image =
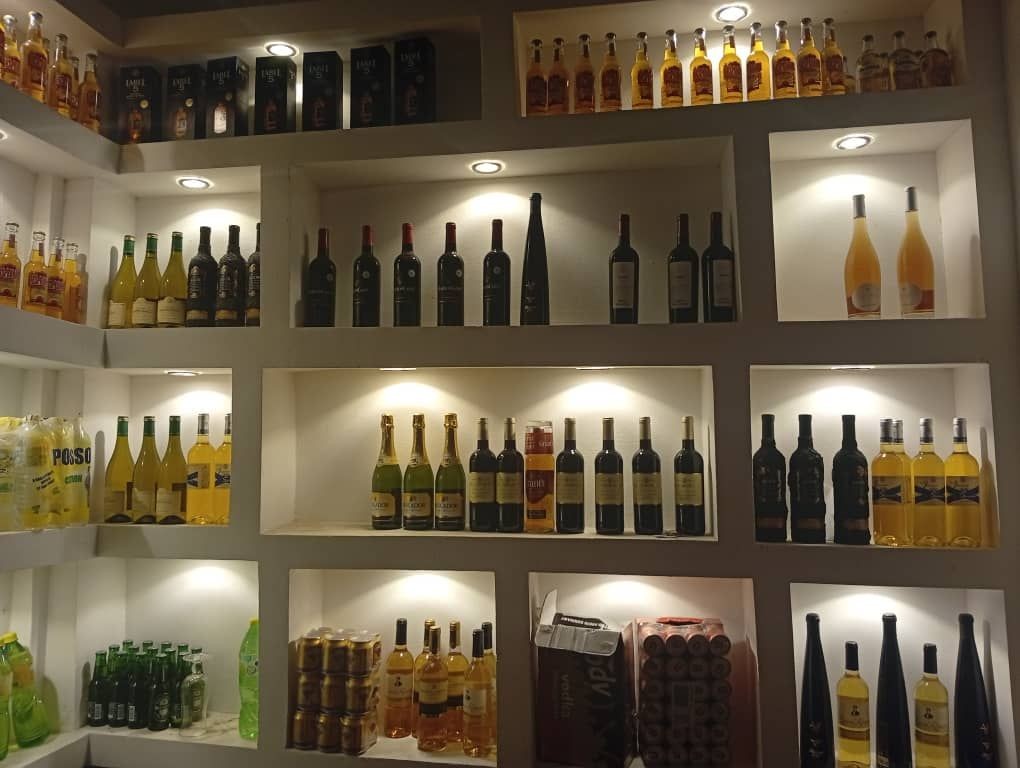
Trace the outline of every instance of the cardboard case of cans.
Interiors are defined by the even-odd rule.
[[[296,680],[291,723],[291,744],[297,749],[360,755],[373,746],[378,738],[378,712],[382,641],[379,634],[362,630],[338,630],[319,628],[306,633],[296,641]]]

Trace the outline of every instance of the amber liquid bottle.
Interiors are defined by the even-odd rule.
[[[542,115],[546,114],[548,103],[548,83],[541,59],[542,40],[534,39],[530,43],[529,65],[526,74],[525,94],[526,102],[525,106],[526,116]]]
[[[407,618],[398,618],[396,624],[396,633],[394,647],[387,659],[385,667],[385,693],[383,713],[383,731],[388,738],[403,738],[411,734],[412,716],[412,699],[414,664],[413,658],[407,647]]]
[[[691,105],[697,105],[713,104],[714,100],[714,89],[712,64],[707,54],[704,28],[697,28],[694,33],[695,42],[694,49],[694,56],[690,64],[691,90]]]
[[[422,665],[417,686],[419,697],[419,713],[417,725],[417,745],[419,750],[426,752],[436,752],[445,750],[447,743],[447,720],[446,716],[449,692],[449,675],[447,666],[440,652],[441,629],[435,625],[430,628],[429,650]]]
[[[48,67],[49,63],[47,51],[43,41],[41,26],[42,14],[34,11],[29,14],[29,24],[28,35],[21,49],[21,90],[38,101],[45,102]]]
[[[797,98],[798,94],[797,85],[797,60],[791,48],[789,40],[788,23],[782,20],[776,23],[776,32],[777,38],[776,49],[772,61],[773,94],[775,99]]]
[[[637,46],[636,57],[631,72],[631,105],[632,110],[653,109],[653,74],[651,65],[648,59],[647,33],[641,31],[637,36]]]
[[[667,108],[683,106],[684,100],[683,78],[682,65],[678,57],[676,32],[672,29],[665,32],[666,40],[663,62],[660,69],[660,103],[662,108]]]
[[[808,17],[804,17],[801,23],[801,45],[797,55],[798,88],[800,97],[814,97],[823,95],[822,68],[821,54],[814,43],[812,29],[812,20]]]
[[[462,652],[461,647],[461,629],[459,621],[451,621],[449,627],[449,650],[445,660],[448,678],[448,686],[447,707],[445,716],[447,743],[453,743],[460,742],[463,734],[464,698],[465,676],[469,667],[469,662]]]
[[[429,653],[431,630],[436,624],[435,619],[426,619],[424,623],[424,633],[422,651],[414,658],[413,667],[412,704],[411,715],[411,735],[416,736],[419,716],[420,700],[419,688],[421,672]]]
[[[554,40],[553,59],[548,73],[547,84],[547,114],[565,114],[569,112],[570,104],[570,84],[569,75],[564,64],[565,42],[563,38],[557,36]]]
[[[599,77],[599,112],[618,111],[622,109],[622,91],[621,70],[617,56],[615,32],[606,33],[606,51]]]
[[[595,109],[595,86],[594,71],[590,54],[590,36],[586,34],[581,34],[578,41],[579,51],[578,58],[574,66],[573,114],[593,113]]]
[[[482,630],[478,629],[472,631],[472,660],[465,676],[463,708],[463,731],[462,742],[464,754],[471,757],[488,757],[493,750],[495,742],[495,695],[492,676],[484,657],[484,635]]]

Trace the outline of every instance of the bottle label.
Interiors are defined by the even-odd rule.
[[[903,503],[903,498],[904,478],[897,476],[879,476],[877,475],[873,477],[872,494],[872,500],[875,505],[897,505]]]
[[[636,96],[636,100],[640,101],[649,102],[653,102],[652,79],[652,72],[650,68],[644,68],[638,71],[637,81],[638,87]]]
[[[525,493],[529,505],[541,505],[543,501],[552,497],[555,474],[553,470],[545,470],[527,469],[525,475]],[[528,514],[532,516],[530,508]]]
[[[214,466],[214,481],[216,490],[222,490],[229,491],[231,484],[231,470],[232,468],[230,463],[216,463]]]
[[[47,277],[47,307],[59,309],[63,308],[63,298],[65,282],[61,275]]]
[[[499,504],[523,504],[524,497],[523,486],[524,479],[523,474],[517,473],[505,473],[501,472],[496,474],[496,499]]]
[[[874,283],[863,283],[855,287],[848,301],[848,311],[851,315],[863,312],[879,312],[881,308],[881,288],[880,284]]]
[[[703,97],[714,98],[713,85],[712,68],[709,62],[695,66],[691,73],[693,89],[692,98]]]
[[[548,106],[550,110],[555,107],[565,111],[567,107],[566,101],[567,87],[567,82],[565,78],[558,74],[550,74],[548,81]]]
[[[433,514],[432,501],[432,495],[427,492],[404,492],[402,496],[403,517],[406,519],[416,520],[427,519]]]
[[[612,266],[613,296],[612,309],[633,309],[635,302],[635,265],[631,262],[614,262]]]
[[[600,74],[602,102],[618,102],[621,100],[620,79],[620,71],[616,68],[607,68]]]
[[[558,503],[565,504],[584,504],[584,476],[582,472],[560,472],[556,474],[556,499]]]
[[[127,707],[127,720],[129,724],[137,723],[137,708],[135,704],[129,703]]]
[[[901,312],[905,314],[924,311],[933,311],[934,307],[934,290],[929,290],[925,291],[919,286],[913,283],[901,283],[899,287],[899,292]]]
[[[839,737],[857,741],[867,741],[870,737],[869,701],[867,697],[858,697],[839,695],[837,699],[839,732]]]
[[[485,717],[488,713],[488,706],[489,692],[485,687],[469,685],[464,688],[463,709],[464,715],[474,717]]]
[[[409,701],[412,697],[413,679],[413,673],[387,673],[386,678],[386,695],[389,700]]]
[[[949,715],[948,704],[944,703],[929,702],[915,699],[915,737],[918,744],[923,744],[944,747],[948,750],[950,741],[949,732]]]
[[[746,63],[746,73],[748,97],[760,90],[763,84],[763,68],[760,61],[748,59]]]
[[[108,314],[108,320],[107,324],[109,328],[123,328],[125,325],[127,304],[110,300]]]
[[[671,309],[683,310],[691,309],[693,304],[692,299],[693,295],[692,284],[692,262],[682,261],[684,262],[671,262],[668,267],[669,285],[669,301]]]
[[[172,518],[185,519],[185,507],[186,483],[174,483],[170,489],[164,488],[157,489],[156,498],[156,518],[157,522]]]
[[[671,65],[662,72],[662,99],[683,99],[683,81],[681,67],[678,65]]]
[[[713,260],[712,267],[713,291],[713,306],[723,308],[733,308],[733,262],[728,259]]]
[[[419,680],[417,684],[420,711],[421,715],[432,716],[442,715],[446,711],[448,696],[448,681],[444,679],[439,681],[425,680]]]
[[[392,521],[396,512],[396,499],[392,493],[386,493],[372,492],[370,498],[371,513],[373,521]]]
[[[197,490],[207,490],[211,488],[211,467],[207,464],[189,464],[188,469],[187,484],[190,489]]]
[[[800,87],[802,92],[806,89],[818,89],[821,85],[821,63],[820,56],[813,54],[810,54],[798,57],[797,67]]]
[[[940,506],[945,504],[946,498],[946,485],[944,476],[914,476],[914,503],[918,505],[925,505]]]
[[[22,298],[30,304],[41,306],[45,306],[47,297],[47,277],[45,272],[32,271],[28,273],[26,295]]]
[[[464,681],[465,672],[450,672],[448,678],[448,698],[447,700],[449,708],[463,707]]]
[[[154,325],[156,322],[156,309],[157,301],[143,298],[136,298],[132,305],[132,324],[137,326],[146,325]]]
[[[674,478],[675,506],[692,506],[699,507],[704,505],[703,473],[686,473],[676,472]]]
[[[157,307],[157,324],[161,325],[176,326],[183,326],[185,314],[185,302],[174,297],[165,297],[159,300]]]
[[[118,518],[122,518],[125,514],[125,506],[126,494],[124,490],[112,490],[108,488],[104,491],[103,507],[104,521],[111,522]]]
[[[469,501],[473,504],[494,503],[496,500],[496,478],[495,473],[489,472],[470,472],[468,489],[469,493]]]
[[[18,281],[20,269],[18,265],[11,263],[5,264],[0,262],[0,297],[12,298],[16,296],[19,289]]]
[[[743,97],[742,67],[739,61],[727,62],[723,67],[722,76],[722,83],[724,91],[723,96],[732,96]]]
[[[545,79],[542,75],[535,75],[527,77],[526,88],[526,103],[528,112],[539,111],[543,111],[546,109],[548,96],[547,89],[547,83]]]
[[[65,73],[58,73],[53,81],[52,88],[57,97],[57,107],[67,109],[72,92],[71,77]]]
[[[776,56],[773,60],[773,70],[774,88],[777,93],[783,90],[792,90],[796,92],[797,83],[796,76],[796,64],[792,58]]]
[[[455,520],[464,518],[464,503],[463,494],[458,492],[454,493],[436,492],[435,497],[435,517],[438,519]]]
[[[811,467],[804,470],[797,470],[791,471],[793,482],[791,490],[794,496],[794,500],[802,504],[820,504],[823,500],[823,487],[821,469],[817,467]]]
[[[830,86],[838,86],[845,87],[845,76],[843,55],[831,54],[826,56],[824,61],[826,77]]]
[[[29,70],[29,85],[35,88],[43,89],[45,85],[47,62],[46,54],[33,51],[28,54],[27,59],[27,63]]]
[[[785,502],[785,490],[783,472],[780,467],[758,466],[754,478],[755,504],[778,504]]]
[[[155,513],[155,493],[151,490],[144,490],[134,487],[132,490],[132,512],[133,516],[136,521],[142,520],[153,517]]]
[[[623,474],[595,473],[595,503],[600,506],[622,506],[624,502],[623,485]]]
[[[979,505],[980,501],[979,478],[975,476],[952,476],[946,478],[946,485],[947,503],[951,505]]]
[[[575,79],[575,111],[579,108],[585,108],[592,109],[594,105],[594,92],[595,88],[594,79],[594,73],[591,71],[584,71],[576,74]]]
[[[662,504],[662,493],[661,476],[659,472],[651,473],[634,472],[632,476],[633,484],[633,504],[644,506],[657,506]]]

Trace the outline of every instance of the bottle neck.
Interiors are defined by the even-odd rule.
[[[452,224],[447,224],[446,230],[445,247],[446,253],[454,253],[457,251],[456,236],[456,227]]]
[[[424,436],[424,427],[415,426],[414,428],[412,446],[412,456],[416,457],[420,460],[424,462],[426,455]]]
[[[625,215],[620,217],[619,228],[619,247],[624,248],[630,248],[630,217]]]
[[[380,452],[380,460],[389,463],[395,463],[395,461],[388,461],[395,458],[394,434],[392,424],[388,424],[382,427],[381,445]]]
[[[261,247],[261,223],[256,224],[256,242],[255,251],[260,253]]]
[[[503,225],[502,220],[493,220],[492,224],[491,243],[491,251],[503,251]]]
[[[240,254],[239,239],[239,229],[232,226],[229,231],[227,251],[231,253]]]
[[[713,213],[711,220],[711,245],[718,246],[723,244],[723,224],[721,214]]]
[[[410,224],[405,224],[402,233],[402,253],[406,254],[410,254],[414,252],[413,239],[413,230]]]
[[[919,212],[915,210],[909,210],[905,212],[906,225],[907,229],[912,232],[920,232],[920,227]]]
[[[444,451],[444,459],[451,460],[458,460],[457,432],[456,427],[451,425],[445,428]]]
[[[969,452],[967,440],[965,436],[964,438],[954,438],[953,445],[953,453],[965,454]]]
[[[764,52],[764,46],[762,37],[760,32],[755,32],[752,36],[752,40],[751,47],[753,53],[757,53]]]

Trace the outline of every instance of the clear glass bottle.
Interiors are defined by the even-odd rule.
[[[953,65],[952,60],[948,52],[939,46],[937,35],[936,31],[928,31],[925,36],[925,48],[920,61],[923,88],[940,87],[945,87],[953,85]]]
[[[48,77],[48,96],[47,101],[50,107],[64,117],[71,118],[71,106],[75,88],[74,68],[68,57],[68,37],[64,34],[57,34],[55,38],[56,44],[53,58],[49,68]]]
[[[461,741],[463,734],[463,729],[465,677],[470,665],[461,648],[461,627],[459,621],[451,621],[449,627],[449,649],[445,659],[448,678],[448,691],[447,706],[445,715],[447,743],[457,743]]]
[[[631,70],[631,109],[636,110],[649,109],[653,108],[653,74],[651,65],[648,59],[647,32],[638,32],[637,37],[635,61]]]
[[[946,483],[944,463],[934,450],[933,418],[920,418],[920,426],[919,451],[912,461],[911,469],[913,494],[914,522],[913,542],[918,546],[933,547],[946,546]]]
[[[821,53],[822,57],[823,95],[845,95],[847,91],[845,79],[845,57],[836,39],[835,24],[833,18],[825,18],[823,22],[823,49]]]
[[[911,543],[911,533],[907,512],[907,506],[904,501],[904,490],[909,480],[909,474],[904,478],[902,463],[897,453],[894,437],[893,420],[883,418],[880,422],[880,453],[873,459],[871,468],[874,539],[874,544],[886,546],[905,546]]]
[[[963,418],[953,418],[953,453],[948,456],[945,462],[947,507],[947,538],[951,547],[978,547],[982,546],[981,525],[982,511],[980,485],[980,464],[969,452],[967,438],[967,420]]]
[[[914,743],[915,768],[950,768],[950,729],[948,691],[938,678],[937,647],[933,644],[923,644],[923,673],[914,690],[915,716]]]
[[[4,44],[3,50],[2,77],[3,82],[13,87],[17,90],[21,89],[22,61],[17,32],[17,18],[7,13],[3,18]]]
[[[416,737],[419,717],[420,704],[419,685],[421,681],[421,671],[429,655],[431,632],[432,628],[436,626],[436,620],[427,618],[424,622],[424,633],[422,649],[414,659],[413,664],[411,728],[411,735]]]
[[[691,90],[691,105],[704,105],[714,103],[714,93],[713,70],[712,64],[707,54],[705,32],[704,28],[697,28],[694,32],[694,54],[690,64]]]
[[[383,731],[388,738],[403,738],[411,734],[412,695],[414,671],[414,660],[407,646],[407,618],[398,618],[396,622],[396,631],[394,647],[387,658],[384,669],[383,716]]]
[[[599,111],[604,112],[619,111],[622,107],[622,88],[621,69],[617,54],[615,33],[610,32],[605,35],[606,49],[599,75]]]
[[[64,290],[63,303],[63,320],[81,324],[86,321],[82,311],[83,305],[83,286],[82,275],[79,271],[78,266],[79,257],[78,252],[78,244],[69,242],[66,247],[63,263],[63,286]]]
[[[725,103],[742,102],[744,97],[743,84],[743,67],[735,45],[735,29],[732,25],[728,25],[723,28],[723,45],[722,56],[719,62],[720,102]]]
[[[748,101],[768,100],[772,98],[772,83],[770,58],[764,48],[761,30],[763,26],[758,22],[753,22],[750,28],[750,51],[745,63],[747,97]]]
[[[51,242],[51,251],[50,260],[46,269],[47,280],[46,289],[46,315],[58,319],[63,319],[63,314],[65,287],[65,279],[63,265],[64,238],[55,237]]]
[[[21,309],[38,314],[46,314],[48,273],[44,258],[44,249],[45,233],[36,230],[32,235],[33,244],[29,259],[23,270],[23,283],[21,293]]]
[[[869,689],[860,674],[858,646],[856,642],[850,641],[845,643],[845,673],[838,682],[836,690],[837,700],[837,717],[838,727],[836,764],[837,768],[871,768],[871,751]]]
[[[180,693],[182,718],[180,728],[181,736],[192,738],[203,737],[208,731],[208,704],[209,698],[208,677],[204,670],[204,663],[208,657],[197,647],[192,653],[183,655],[184,668],[191,670],[180,682]]]
[[[822,68],[821,54],[813,41],[812,21],[808,16],[801,20],[801,43],[797,55],[798,92],[800,97],[814,97],[823,95]]]
[[[493,702],[494,694],[491,674],[485,661],[484,650],[484,632],[476,628],[472,633],[472,660],[465,676],[463,706],[463,730],[462,745],[464,754],[470,757],[487,758],[492,752],[495,741],[495,726]]]
[[[683,106],[684,102],[682,64],[678,56],[676,33],[672,28],[665,32],[666,41],[663,62],[660,68],[660,107],[669,108]]]
[[[583,33],[578,38],[578,56],[574,68],[573,114],[591,113],[595,112],[595,93],[594,70],[591,60],[590,47],[590,35]]]
[[[19,227],[15,222],[7,222],[5,228],[5,236],[2,251],[0,251],[0,306],[17,307],[19,301],[22,266],[17,250],[17,234]]]
[[[905,31],[899,30],[893,34],[893,50],[889,57],[889,65],[892,90],[907,90],[922,88],[922,81],[920,59],[916,52],[907,47],[906,42]]]
[[[529,64],[525,78],[526,116],[542,115],[546,114],[548,102],[548,83],[541,59],[542,40],[534,39],[530,41]]]
[[[132,304],[134,300],[135,286],[137,278],[134,260],[135,237],[125,234],[122,252],[122,258],[112,285],[109,290],[109,296],[107,320],[107,329],[122,329],[131,327]]]
[[[93,53],[88,53],[85,58],[85,68],[84,77],[79,92],[78,122],[90,130],[98,133],[101,125],[102,103],[102,94],[96,73],[97,56]]]
[[[42,20],[42,14],[33,10],[29,15],[29,25],[27,37],[21,47],[21,90],[36,100],[42,102],[46,102],[46,91],[49,62],[48,54],[44,44],[41,26]]]
[[[935,293],[934,288],[934,260],[921,228],[918,209],[918,196],[916,187],[906,187],[906,229],[899,250],[897,262],[897,272],[901,313],[902,317],[921,318],[930,318],[934,316]]]
[[[213,523],[219,525],[229,525],[232,471],[232,414],[226,413],[224,419],[224,435],[222,444],[216,449],[213,460],[213,474],[214,478],[213,499]]]
[[[777,39],[776,48],[772,61],[773,94],[775,99],[798,98],[797,81],[797,59],[792,50],[789,40],[788,22],[781,20],[776,23],[776,35]]]
[[[448,705],[449,677],[446,664],[440,652],[441,629],[437,626],[432,626],[429,632],[429,651],[422,665],[417,686],[419,697],[419,715],[417,725],[417,748],[425,752],[436,752],[445,750],[447,743],[447,727],[446,710]]]
[[[570,106],[570,80],[565,64],[565,42],[563,38],[557,36],[553,41],[553,58],[549,69],[547,81],[547,114],[568,114]]]
[[[890,90],[890,75],[888,67],[882,58],[882,54],[875,50],[875,40],[873,35],[867,34],[862,37],[862,49],[857,61],[857,85],[860,93],[881,92]]]
[[[210,415],[206,413],[199,413],[196,441],[187,454],[188,470],[188,485],[186,493],[187,524],[206,525],[214,523],[213,504],[213,469],[215,452],[209,440]]]
[[[853,235],[844,265],[844,279],[847,315],[849,319],[863,319],[880,317],[881,311],[881,270],[877,255],[868,233],[865,202],[865,195],[854,195],[853,200]]]

